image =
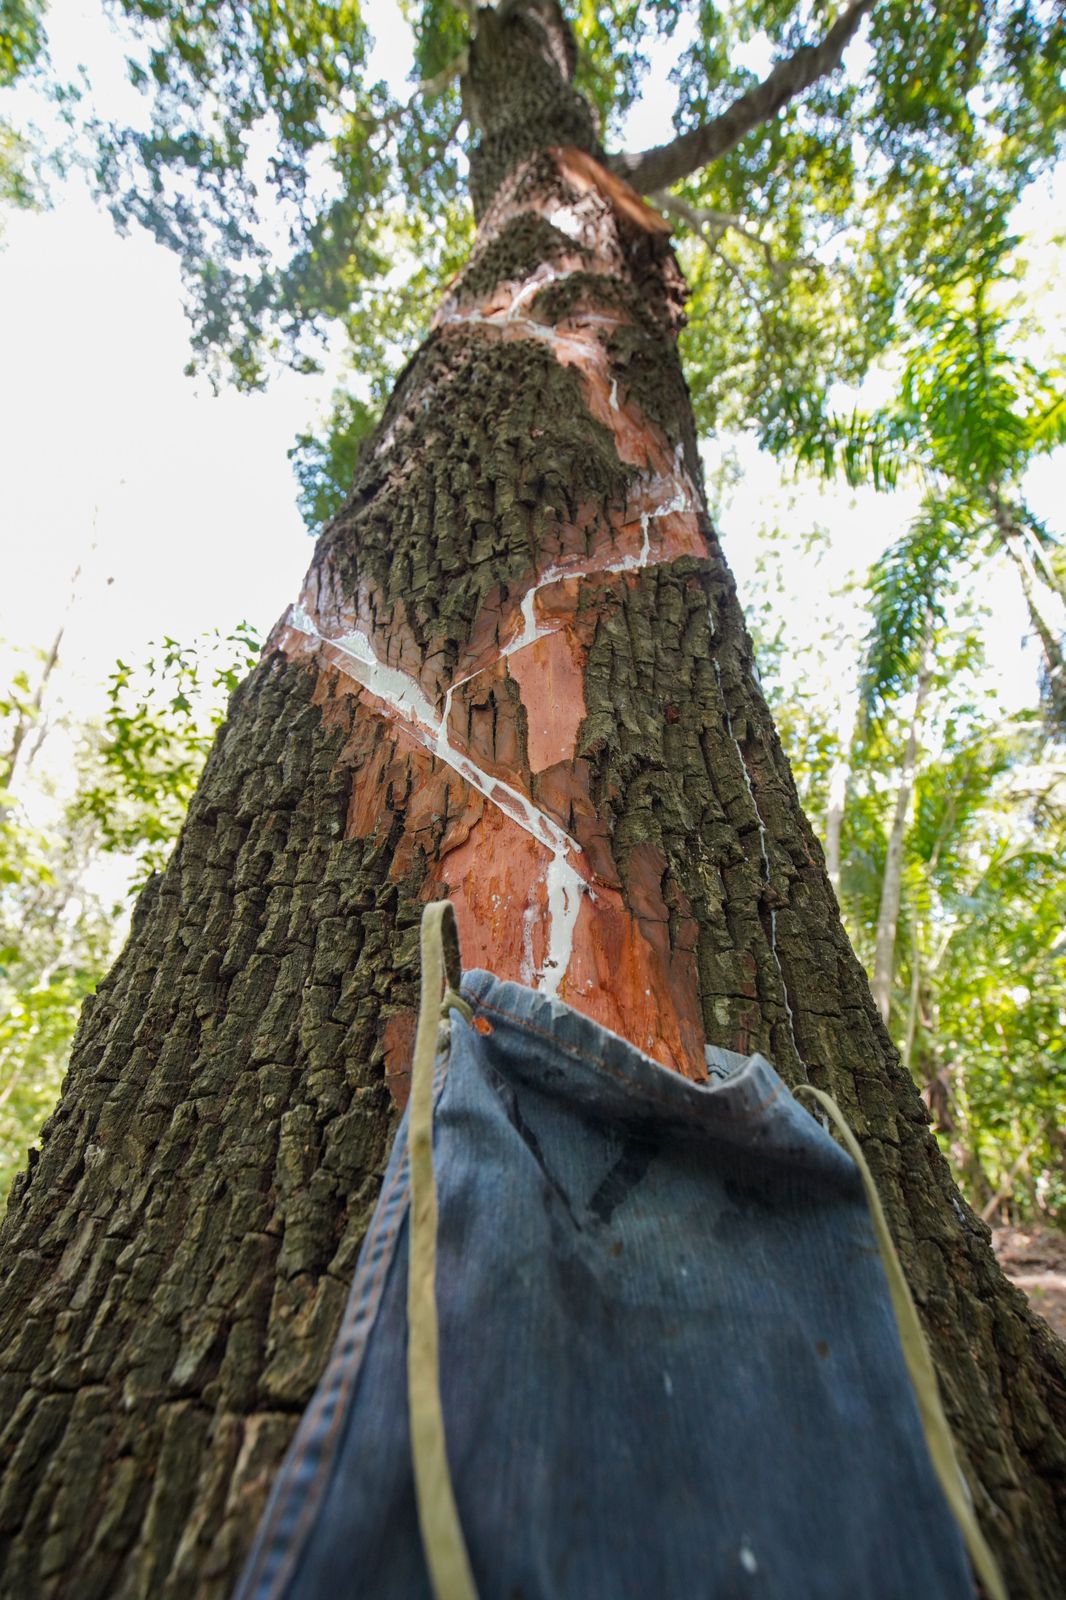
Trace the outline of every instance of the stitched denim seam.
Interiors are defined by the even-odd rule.
[[[483,993],[470,986],[477,1008],[504,1018],[522,1030],[551,1042],[557,1049],[602,1071],[615,1080],[628,1096],[636,1100],[652,1098],[667,1108],[691,1119],[696,1116],[697,1108],[675,1103],[672,1097],[652,1085],[638,1085],[601,1055],[588,1052],[559,1038],[554,1032],[539,1027],[528,1019],[484,999]],[[782,1082],[770,1096],[753,1107],[738,1110],[719,1098],[717,1107],[735,1121],[747,1120],[760,1114],[777,1100],[785,1087]],[[683,1078],[678,1074],[680,1082],[692,1084],[693,1080]],[[704,1087],[693,1083],[694,1088]]]
[[[328,1472],[334,1440],[355,1382],[376,1315],[375,1298],[379,1304],[400,1221],[405,1214],[408,1163],[405,1149],[389,1188],[379,1199],[379,1228],[367,1242],[367,1273],[358,1299],[351,1305],[342,1323],[341,1336],[351,1335],[364,1311],[368,1312],[362,1340],[346,1341],[344,1357],[334,1359],[334,1381],[327,1371],[325,1384],[314,1395],[298,1431],[294,1454],[285,1467],[285,1489],[275,1506],[249,1586],[250,1595],[265,1575],[264,1567],[282,1539],[286,1547],[280,1566],[262,1600],[275,1600],[288,1580],[320,1508],[322,1479]],[[278,1526],[294,1495],[293,1479],[306,1458],[307,1451],[317,1440],[316,1431],[331,1400],[337,1402],[321,1445],[321,1457],[293,1529],[286,1537]],[[359,1351],[354,1366],[350,1365],[353,1351]]]

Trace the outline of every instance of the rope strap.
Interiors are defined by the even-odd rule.
[[[433,1077],[440,1024],[447,1026],[449,1009],[457,1009],[469,1023],[473,1010],[458,993],[461,976],[460,948],[454,910],[449,901],[436,901],[425,908],[421,928],[421,999],[413,1062],[409,1115],[410,1213],[408,1291],[408,1394],[410,1437],[417,1508],[427,1566],[436,1600],[478,1600],[455,1501],[447,1460],[439,1371],[438,1322],[435,1288],[438,1209],[433,1164]]]
[[[974,1569],[991,1600],[1007,1600],[1007,1593],[995,1559],[976,1520],[972,1502],[958,1460],[951,1430],[942,1406],[935,1369],[919,1318],[897,1253],[873,1176],[857,1139],[833,1097],[806,1082],[795,1089],[795,1096],[808,1095],[817,1101],[829,1115],[860,1172],[888,1285],[908,1373],[915,1393],[927,1445],[937,1479],[959,1527]]]

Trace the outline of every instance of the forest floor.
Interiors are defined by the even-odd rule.
[[[1028,1295],[1034,1309],[1043,1316],[1059,1336],[1066,1339],[1066,1234],[1034,1224],[1018,1227],[998,1227],[993,1230],[993,1246],[1000,1264],[1008,1278]]]

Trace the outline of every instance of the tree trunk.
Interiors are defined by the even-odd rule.
[[[476,246],[361,459],[350,501],[319,542],[305,588],[230,707],[170,866],[142,895],[127,948],[83,1015],[62,1100],[13,1196],[4,1230],[0,1320],[5,1595],[216,1598],[228,1595],[274,1472],[330,1348],[404,1092],[414,1017],[418,918],[427,899],[450,894],[459,912],[466,961],[551,990],[680,1071],[701,1076],[703,1041],[768,1055],[791,1083],[806,1077],[836,1093],[864,1140],[929,1331],[982,1516],[1019,1595],[1047,1594],[1062,1563],[1066,1354],[997,1270],[985,1229],[957,1195],[840,925],[824,866],[758,689],[736,592],[703,509],[692,417],[675,350],[683,287],[657,216],[596,163],[591,117],[569,87],[570,47],[549,4],[488,14],[470,54],[470,98],[483,128],[470,173],[481,222]]]
[[[923,716],[932,676],[931,653],[931,618],[929,620],[922,646],[913,707],[899,776],[882,880],[875,944],[874,974],[872,986],[874,1001],[884,1022],[888,1024],[895,967],[895,945],[902,890],[903,852],[916,775]]]
[[[60,626],[47,653],[44,657],[36,687],[28,704],[18,708],[8,750],[0,759],[0,821],[11,811],[9,796],[19,767],[21,751],[30,730],[38,725],[49,681],[59,662],[59,655],[66,624]],[[21,767],[27,767],[39,748],[42,738],[39,730],[38,737]]]
[[[841,894],[841,844],[843,820],[846,807],[852,748],[858,712],[858,694],[852,685],[844,691],[839,704],[837,723],[837,746],[828,779],[825,830],[825,852],[828,875],[838,902]]]
[[[903,1067],[914,1077],[913,1056],[920,1014],[922,970],[921,963],[921,953],[916,922],[911,922],[911,963],[907,1015],[901,1057]]]
[[[1043,579],[1034,564],[1024,528],[993,485],[989,490],[989,497],[1002,544],[1018,573],[1032,626],[1040,642],[1045,686],[1045,703],[1052,722],[1061,735],[1066,735],[1066,660],[1062,640],[1063,597],[1057,585]],[[1051,618],[1057,615],[1060,621],[1057,627]]]

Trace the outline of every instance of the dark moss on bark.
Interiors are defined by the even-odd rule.
[[[677,369],[676,353],[671,335],[673,326],[665,319],[663,306],[646,304],[634,284],[621,277],[588,271],[571,273],[564,280],[546,285],[532,301],[537,312],[547,323],[556,324],[579,315],[584,310],[610,310],[632,323],[636,336],[652,342],[663,339],[662,357]]]
[[[361,464],[350,502],[327,531],[323,552],[335,559],[347,593],[369,579],[389,606],[402,602],[422,656],[452,664],[490,590],[499,585],[515,588],[559,552],[559,524],[585,520],[592,539],[594,517],[623,502],[633,471],[619,462],[611,434],[583,406],[578,373],[559,364],[547,346],[532,340],[505,341],[490,332],[474,337],[462,325],[435,333],[385,418],[386,442]]]
[[[521,280],[527,274],[529,260],[553,265],[565,257],[588,255],[565,234],[534,212],[524,212],[509,220],[482,250],[476,252],[454,286],[453,291],[460,303],[466,304],[486,300],[498,286]]]
[[[672,446],[682,445],[690,472],[698,479],[700,469],[691,399],[677,358],[676,335],[679,319],[675,308],[667,302],[647,300],[633,281],[589,272],[576,272],[540,291],[533,301],[532,312],[553,325],[579,316],[583,310],[608,310],[623,319],[618,329],[604,337],[605,347],[623,399],[629,396],[649,420],[662,431]]]

